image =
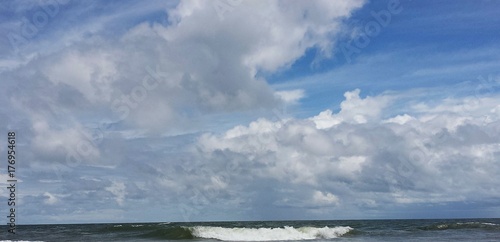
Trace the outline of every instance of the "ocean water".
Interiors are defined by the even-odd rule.
[[[310,241],[447,241],[500,241],[500,219],[456,219],[452,220],[363,220],[321,221],[264,221],[242,222],[209,222],[187,223],[139,223],[105,224],[37,225],[22,225],[18,227],[16,235],[7,235],[7,226],[0,226],[4,230],[1,234],[0,241],[180,241]]]

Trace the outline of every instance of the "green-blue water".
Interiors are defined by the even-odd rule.
[[[210,222],[188,223],[142,223],[50,225],[25,225],[18,226],[16,235],[8,235],[6,226],[2,226],[1,240],[48,241],[172,241],[176,240],[193,241],[300,241],[304,240],[313,241],[500,241],[500,219],[455,219],[453,220],[369,220],[315,221],[265,221],[243,222]]]

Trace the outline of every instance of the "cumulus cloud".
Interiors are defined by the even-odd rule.
[[[333,114],[331,110],[326,110],[311,119],[315,124],[317,128],[326,129],[343,122],[352,123],[366,123],[369,121],[376,121],[380,119],[380,115],[383,110],[390,102],[393,98],[389,96],[367,97],[363,99],[359,96],[360,92],[359,88],[344,94],[345,100],[340,104],[341,111],[337,114]]]
[[[140,15],[161,9],[157,3],[126,4],[109,8],[118,10],[89,20],[81,9],[93,9],[92,3],[71,3],[58,13],[58,21],[53,21],[21,49],[19,61],[12,56],[0,63],[0,71],[5,79],[0,90],[0,101],[6,104],[0,107],[0,121],[8,124],[7,128],[21,131],[27,142],[25,156],[31,160],[30,168],[36,170],[31,179],[55,181],[44,196],[32,194],[33,203],[49,205],[57,198],[60,204],[72,204],[91,199],[92,194],[126,207],[125,198],[155,197],[159,200],[171,200],[157,193],[148,192],[146,187],[154,187],[172,192],[179,192],[204,182],[204,189],[212,194],[232,196],[224,191],[229,185],[223,176],[210,176],[209,180],[196,177],[199,173],[181,179],[165,170],[175,167],[179,155],[161,155],[163,148],[178,151],[178,147],[159,146],[145,137],[196,132],[219,122],[207,123],[206,114],[227,114],[274,108],[299,101],[304,95],[303,90],[282,90],[277,92],[257,73],[287,68],[310,48],[317,48],[327,56],[343,21],[356,9],[362,6],[362,0],[342,3],[324,1],[296,2],[297,6],[278,0],[264,3],[245,1],[221,19],[210,1],[182,1],[176,6],[164,5],[163,17],[169,20],[137,23],[134,19]],[[137,176],[129,171],[138,168],[141,174],[152,175],[150,180],[143,182],[132,182],[126,185],[105,180],[100,182],[85,180],[79,185],[63,182],[80,174],[76,171],[94,174],[97,167],[109,173],[113,167],[114,179],[119,180],[125,176]],[[63,24],[69,16],[77,16],[80,20],[75,28],[69,29]],[[11,45],[1,50],[1,56],[9,56]],[[105,183],[107,190],[90,188],[86,184],[98,187]],[[144,155],[146,147],[155,147],[150,155]],[[62,197],[46,194],[59,194],[60,188],[67,192]],[[186,198],[199,196],[190,192]],[[142,165],[144,159],[148,159],[148,165]],[[62,208],[58,211],[53,212],[66,213]]]
[[[0,92],[0,120],[6,127],[21,132],[23,155],[27,159],[23,182],[31,184],[23,198],[27,206],[22,211],[22,217],[32,216],[40,221],[75,222],[140,217],[161,220],[165,218],[160,210],[176,219],[214,218],[210,211],[224,211],[240,218],[260,219],[279,218],[280,214],[294,214],[301,218],[306,213],[355,212],[367,208],[372,211],[392,205],[489,200],[499,198],[498,181],[491,178],[498,174],[500,105],[498,97],[480,95],[423,102],[419,100],[402,101],[406,92],[365,96],[357,89],[345,92],[339,110],[327,109],[309,117],[273,119],[259,113],[290,105],[296,107],[309,97],[304,86],[274,90],[265,78],[266,74],[284,71],[314,47],[321,57],[330,57],[345,20],[366,1],[286,1],[282,0],[242,1],[220,14],[211,1],[192,0],[169,6],[152,1],[138,4],[110,4],[102,11],[121,10],[104,16],[92,16],[92,21],[81,21],[71,31],[63,24],[69,15],[84,17],[94,3],[71,3],[58,15],[61,19],[53,22],[22,50],[24,58],[0,60],[2,80]],[[145,22],[142,14],[156,12],[165,19]],[[229,118],[231,128],[220,127]],[[241,115],[253,122],[240,121]],[[152,209],[139,211],[145,204]],[[206,132],[215,126],[220,131]]]
[[[339,198],[334,195],[330,193],[324,193],[320,191],[315,191],[313,195],[313,202],[322,205],[326,205],[335,204],[339,202]]]
[[[323,55],[329,55],[335,42],[335,35],[340,32],[343,19],[348,18],[352,12],[363,5],[363,1],[335,2],[328,1],[288,2],[275,0],[262,3],[246,1],[226,12],[222,20],[211,2],[201,1],[181,1],[177,6],[167,9],[168,24],[157,22],[136,24],[117,38],[79,37],[68,43],[68,46],[54,49],[50,52],[37,52],[31,61],[5,72],[7,79],[23,82],[23,89],[8,88],[8,92],[17,93],[12,100],[25,112],[40,114],[42,121],[56,118],[54,113],[64,113],[65,118],[98,122],[111,120],[142,129],[148,129],[154,132],[172,132],[199,125],[192,118],[204,113],[239,112],[262,108],[273,108],[286,103],[294,103],[304,96],[303,90],[283,90],[277,93],[267,84],[266,80],[256,75],[260,71],[275,71],[281,68],[287,68],[310,48],[318,48]],[[102,26],[93,30],[94,34],[100,33]],[[113,18],[107,18],[105,23],[110,26]],[[39,107],[35,109],[31,107],[35,102]],[[25,73],[19,77],[15,73]],[[90,26],[81,26],[84,30]],[[41,88],[35,91],[35,85]]]
[[[361,98],[357,89],[346,93],[339,112],[325,111],[311,118],[273,121],[259,119],[246,126],[237,126],[222,134],[205,134],[198,141],[202,151],[226,162],[245,170],[243,177],[253,176],[258,178],[275,180],[277,184],[291,184],[289,188],[297,187],[296,194],[298,200],[278,199],[276,204],[311,206],[299,201],[305,198],[307,189],[312,191],[314,201],[319,204],[336,204],[344,201],[361,206],[375,207],[379,204],[410,204],[473,201],[498,197],[500,193],[491,193],[499,183],[493,178],[500,168],[497,162],[500,149],[499,142],[499,119],[490,112],[498,108],[498,98],[471,97],[432,105],[428,103],[410,104],[407,114],[393,114],[387,118],[381,118],[388,114],[392,101],[397,102],[397,95],[387,94]],[[469,109],[470,101],[481,102],[475,108]],[[287,197],[291,194],[284,192],[281,196]],[[233,175],[232,179],[243,179]]]
[[[242,63],[254,73],[259,69],[272,71],[289,64],[302,55],[307,48],[318,46],[325,54],[329,54],[332,44],[331,36],[339,32],[342,19],[350,16],[352,11],[362,6],[364,1],[335,2],[327,1],[313,1],[307,2],[295,1],[291,2],[274,0],[265,2],[244,1],[239,5],[233,8],[225,14],[223,20],[214,11],[212,3],[201,1],[185,1],[180,3],[178,7],[169,13],[169,19],[175,25],[185,27],[176,29],[183,38],[192,35],[205,36],[221,34],[221,39],[234,38],[240,39],[234,53],[242,52]],[[197,24],[202,22],[211,26],[210,31],[204,30]],[[173,32],[165,33],[166,39],[173,40],[177,37]]]
[[[112,92],[111,88],[113,82],[118,81],[114,78],[118,77],[116,62],[113,56],[117,54],[110,51],[106,52],[99,50],[91,50],[86,52],[75,50],[69,50],[52,57],[50,62],[44,62],[40,68],[42,72],[53,85],[67,85],[72,87],[84,96],[86,100],[92,103],[105,103],[110,101]]]
[[[275,95],[279,97],[280,99],[286,103],[288,103],[292,104],[297,102],[305,96],[305,91],[301,89],[297,89],[295,90],[283,91],[279,91],[275,92]]]

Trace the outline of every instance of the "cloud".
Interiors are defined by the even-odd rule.
[[[318,129],[326,129],[341,123],[343,122],[356,123],[366,123],[370,121],[376,121],[380,119],[380,115],[383,110],[390,102],[393,98],[389,96],[367,97],[363,99],[359,96],[360,92],[359,88],[352,91],[349,91],[344,94],[345,100],[341,102],[340,106],[341,110],[338,114],[333,114],[331,110],[325,110],[318,115],[310,118],[315,124]]]
[[[140,217],[144,220],[164,220],[167,213],[177,220],[221,219],[316,218],[343,214],[365,216],[365,211],[381,214],[396,207],[403,209],[423,203],[438,204],[498,200],[498,181],[493,178],[498,172],[500,103],[494,89],[482,88],[467,96],[435,97],[436,90],[423,88],[419,91],[395,91],[375,94],[358,81],[375,82],[386,90],[394,72],[406,73],[407,82],[424,83],[420,78],[453,72],[458,68],[446,68],[441,72],[424,68],[421,60],[412,60],[420,65],[405,65],[398,56],[416,56],[412,52],[386,52],[375,56],[365,55],[350,66],[340,66],[331,72],[305,78],[303,83],[288,82],[271,84],[265,77],[287,69],[310,52],[330,58],[346,21],[366,1],[243,1],[220,13],[210,1],[123,3],[70,2],[15,58],[10,45],[0,40],[0,70],[3,79],[0,94],[0,122],[20,133],[26,176],[23,182],[30,185],[23,198],[26,205],[20,216],[40,222],[91,222]],[[484,49],[471,57],[466,53],[459,54],[459,62],[473,61],[479,57],[488,57],[484,64],[468,66],[476,73],[494,65],[495,51]],[[5,32],[16,31],[25,6],[11,4],[16,16],[0,25]],[[301,116],[268,114],[288,105],[297,108]],[[424,62],[457,64],[456,56],[439,58],[421,58]],[[319,100],[328,100],[326,105],[343,97],[338,109],[317,106]],[[314,114],[303,114],[312,102]],[[38,12],[39,6],[34,3],[28,8]]]
[[[274,91],[263,78],[257,76],[257,72],[287,68],[311,48],[319,48],[324,55],[329,55],[335,36],[341,29],[342,21],[354,11],[363,5],[363,1],[336,2],[325,1],[297,2],[293,4],[276,0],[263,3],[243,2],[220,18],[211,2],[199,1],[181,1],[177,6],[168,8],[164,14],[168,22],[144,22],[129,26],[127,31],[120,32],[116,38],[97,37],[106,26],[116,26],[117,22],[134,15],[131,11],[111,13],[101,26],[92,21],[79,23],[82,29],[88,29],[87,33],[72,33],[77,36],[60,38],[68,41],[49,51],[36,51],[29,48],[25,50],[27,56],[34,56],[23,64],[3,71],[8,80],[20,80],[24,84],[7,89],[14,94],[12,101],[32,120],[35,114],[43,122],[51,122],[59,114],[77,126],[84,126],[89,122],[117,122],[130,129],[136,128],[156,133],[171,133],[194,129],[204,124],[195,118],[205,114],[242,112],[263,109],[272,109],[284,104],[296,102],[305,95],[302,90]],[[139,8],[146,13],[151,12],[155,3]],[[60,25],[55,24],[46,34],[57,32]],[[73,9],[76,5],[70,4],[67,11],[82,14]],[[66,17],[66,13],[61,10],[57,17]],[[31,40],[30,45],[37,46],[38,42]],[[33,103],[37,103],[38,108],[33,108]],[[24,73],[20,78],[16,73]]]
[[[291,63],[303,54],[306,49],[317,46],[327,55],[331,49],[332,41],[330,37],[340,31],[341,20],[350,16],[351,12],[363,5],[363,1],[336,2],[324,1],[303,2],[299,1],[289,2],[280,1],[254,2],[244,2],[228,11],[222,21],[213,8],[215,4],[201,1],[186,1],[180,3],[177,8],[169,12],[169,18],[175,25],[184,27],[177,30],[184,32],[183,36],[197,35],[206,36],[208,32],[195,23],[201,22],[212,25],[211,32],[223,39],[236,38],[240,40],[235,53],[242,51],[243,63],[255,73],[259,69],[272,71]],[[168,32],[167,39],[173,40],[176,36]],[[223,26],[224,32],[220,31]]]
[[[117,182],[113,181],[111,186],[105,188],[106,191],[108,191],[113,194],[116,198],[117,199],[115,199],[118,205],[122,206],[124,202],[124,200],[126,193],[126,189],[125,184],[121,182]]]
[[[498,98],[484,97],[475,97],[431,103],[421,102],[407,108],[408,114],[398,114],[384,118],[386,112],[404,95],[397,93],[361,98],[359,89],[345,93],[341,108],[336,114],[328,110],[310,118],[273,121],[259,119],[246,126],[238,126],[221,134],[205,134],[199,138],[199,146],[208,159],[221,159],[230,166],[240,168],[235,172],[240,175],[229,174],[228,184],[243,184],[243,177],[274,180],[277,187],[283,186],[294,191],[294,198],[287,192],[277,192],[275,205],[309,207],[307,203],[301,202],[309,189],[313,195],[312,201],[318,204],[338,204],[349,210],[355,205],[382,208],[382,204],[411,204],[475,201],[497,198],[500,193],[490,193],[499,183],[493,178],[500,168],[496,162],[500,149],[498,145],[499,119],[494,110],[498,109]],[[482,103],[470,108],[470,102]],[[346,205],[339,201],[350,201]],[[489,115],[487,120],[484,115]]]
[[[111,88],[113,83],[118,80],[114,79],[118,76],[116,64],[112,53],[94,50],[83,52],[74,50],[70,50],[58,56],[54,56],[50,63],[46,63],[40,68],[49,81],[55,85],[64,84],[72,87],[83,95],[90,103],[105,103],[110,101],[112,92]]]
[[[339,201],[338,197],[330,193],[324,193],[320,191],[315,191],[313,197],[313,202],[320,205],[326,205],[337,204]]]
[[[305,94],[304,90],[300,89],[296,89],[296,90],[283,91],[279,91],[275,92],[276,97],[277,96],[286,103],[295,103],[297,102],[305,96]]]
[[[65,164],[76,165],[83,161],[78,157],[82,155],[88,158],[86,161],[90,161],[98,159],[100,155],[100,151],[92,144],[89,141],[90,134],[86,132],[81,127],[57,129],[52,127],[44,120],[41,120],[34,123],[32,129],[34,134],[31,146],[34,151],[45,157],[60,157],[59,159],[63,158]]]
[[[385,122],[390,123],[394,123],[398,124],[403,125],[408,122],[414,120],[415,120],[415,118],[407,114],[402,114],[404,115],[397,115],[396,117],[390,118],[386,120],[385,121]]]
[[[46,192],[42,195],[47,198],[46,199],[44,202],[45,204],[52,205],[57,203],[58,201],[57,197],[48,192]]]

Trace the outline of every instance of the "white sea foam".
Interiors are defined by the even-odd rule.
[[[263,241],[286,240],[299,240],[322,239],[328,239],[340,237],[353,229],[350,227],[339,226],[330,228],[325,226],[321,228],[309,227],[301,227],[297,228],[286,226],[282,228],[229,228],[204,226],[189,227],[194,237],[215,239],[227,241]]]
[[[498,228],[500,225],[494,223],[482,222],[459,222],[455,223],[441,224],[435,225],[435,228],[440,229],[461,229],[480,228]]]
[[[481,223],[484,225],[494,226],[498,226],[498,224],[490,223]]]
[[[498,226],[498,224],[483,222],[467,222],[463,223],[456,223],[459,225],[481,225],[494,226]]]

